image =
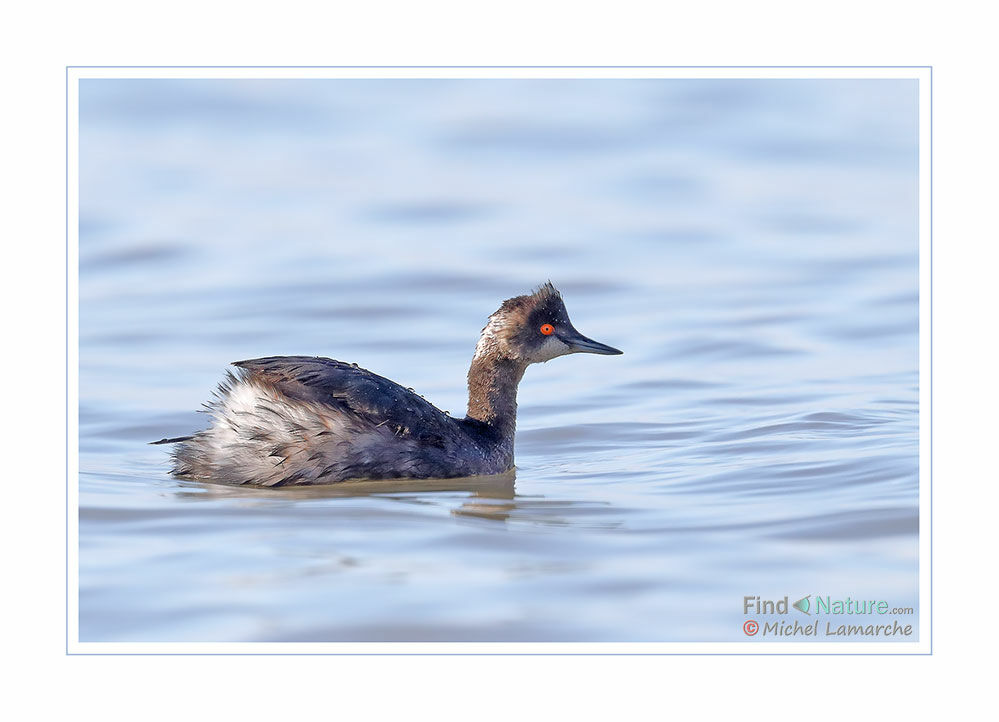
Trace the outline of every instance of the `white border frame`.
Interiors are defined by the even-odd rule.
[[[67,559],[66,582],[67,605],[66,654],[239,654],[442,655],[465,654],[646,655],[651,654],[826,655],[863,654],[867,655],[932,654],[932,512],[931,505],[932,331],[931,326],[932,262],[932,72],[929,66],[897,67],[347,67],[133,67],[71,66],[66,68],[66,137],[67,371]],[[590,643],[359,642],[271,643],[112,643],[79,641],[79,425],[79,272],[79,80],[92,78],[113,79],[378,79],[487,78],[672,79],[912,79],[918,81],[919,144],[919,473],[919,642],[806,642]]]

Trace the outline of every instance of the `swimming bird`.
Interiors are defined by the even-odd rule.
[[[560,293],[549,281],[532,293],[508,299],[488,319],[478,341],[468,374],[469,395],[466,418],[453,418],[407,388],[353,364],[322,357],[288,356],[236,361],[207,407],[213,419],[210,428],[191,435],[152,443],[175,443],[173,474],[181,478],[231,484],[270,487],[325,484],[351,479],[448,478],[502,473],[513,468],[518,385],[529,365],[572,353],[621,354],[619,350],[583,336],[572,326]]]

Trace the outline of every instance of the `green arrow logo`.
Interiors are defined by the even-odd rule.
[[[793,603],[793,607],[806,614],[810,616],[810,601],[809,603],[810,594],[809,594]]]

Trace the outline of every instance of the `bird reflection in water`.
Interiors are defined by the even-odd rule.
[[[516,494],[516,469],[501,474],[460,478],[415,480],[410,479],[345,481],[327,485],[268,488],[175,481],[181,488],[174,492],[178,498],[203,501],[227,499],[236,499],[252,503],[289,502],[324,499],[357,499],[367,497],[418,506],[445,507],[461,501],[449,511],[453,517],[499,521],[515,520],[519,522],[549,526],[578,526],[590,528],[618,528],[622,522],[617,518],[607,518],[606,514],[613,511],[609,503],[590,500],[551,499],[541,495]],[[455,499],[454,492],[471,494],[463,499]]]
[[[268,488],[185,482],[178,482],[181,488],[174,493],[179,499],[204,501],[226,499],[295,501],[299,500],[374,497],[410,504],[439,505],[443,499],[436,494],[443,492],[467,492],[473,495],[458,508],[451,511],[455,515],[504,520],[517,505],[515,487],[516,471],[511,469],[503,474],[445,479],[412,480],[408,479],[347,481],[326,485]]]

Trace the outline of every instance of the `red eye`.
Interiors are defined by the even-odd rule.
[[[545,335],[550,335],[554,333],[554,327],[550,324],[545,323],[540,328],[541,333]]]

